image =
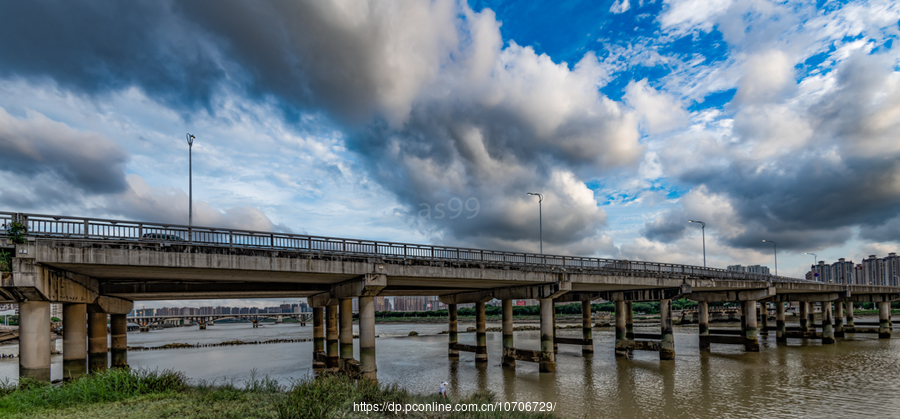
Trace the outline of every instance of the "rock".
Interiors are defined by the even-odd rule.
[[[408,336],[418,336],[418,333],[414,331],[410,331],[412,332],[409,332]]]
[[[467,332],[475,332],[476,330],[476,328],[474,327],[468,327],[466,331]]]

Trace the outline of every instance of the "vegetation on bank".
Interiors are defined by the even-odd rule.
[[[436,394],[422,395],[412,393],[395,385],[383,385],[367,380],[354,381],[344,376],[332,375],[301,381],[287,389],[270,379],[252,379],[238,385],[232,383],[191,385],[183,374],[169,371],[123,370],[109,370],[57,386],[26,379],[17,386],[8,383],[0,387],[0,417],[23,418],[85,418],[108,417],[149,418],[169,417],[206,418],[332,418],[394,417],[398,415],[391,412],[363,412],[353,406],[362,403],[401,406],[412,404],[452,403],[481,405],[495,402],[492,392],[479,392],[465,397],[445,399]],[[410,412],[402,416],[414,418],[541,418],[554,416],[529,413],[458,413]]]

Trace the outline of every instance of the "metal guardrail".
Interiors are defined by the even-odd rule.
[[[500,264],[538,270],[555,268],[595,271],[661,274],[681,274],[716,279],[749,280],[787,282],[811,282],[807,280],[762,274],[734,272],[716,268],[708,268],[686,265],[573,256],[550,255],[416,244],[327,237],[196,226],[36,214],[0,212],[0,225],[18,219],[27,225],[27,237],[54,238],[79,238],[89,240],[106,240],[167,243],[266,249],[278,249],[329,254],[377,257],[381,258]],[[6,234],[3,227],[0,235]]]

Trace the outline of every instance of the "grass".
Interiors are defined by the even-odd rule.
[[[156,418],[330,418],[394,417],[399,414],[391,413],[354,411],[354,403],[384,404],[389,403],[400,405],[441,403],[488,404],[495,400],[492,392],[480,392],[455,400],[442,399],[437,395],[419,395],[394,385],[383,385],[367,380],[355,381],[339,375],[327,375],[314,379],[303,380],[287,389],[269,378],[257,379],[255,375],[238,387],[234,382],[190,384],[183,374],[170,371],[122,370],[117,369],[91,375],[57,386],[25,379],[17,386],[8,382],[0,386],[0,418],[86,418],[107,417]],[[414,418],[536,418],[553,416],[528,413],[423,413],[413,412],[402,416]]]

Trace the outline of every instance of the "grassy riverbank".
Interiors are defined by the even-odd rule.
[[[460,398],[442,399],[437,395],[419,395],[394,386],[387,386],[364,380],[358,382],[339,376],[329,376],[303,381],[287,389],[270,379],[252,380],[248,382],[216,384],[201,383],[193,386],[181,373],[120,370],[111,370],[57,386],[26,380],[20,386],[5,385],[0,388],[0,418],[86,418],[109,417],[148,418],[332,418],[394,417],[394,413],[354,411],[354,403],[403,406],[418,404],[446,403],[483,405],[494,402],[494,395],[489,392],[480,392]],[[402,416],[414,418],[549,418],[554,416],[529,413],[426,413],[410,412]]]

